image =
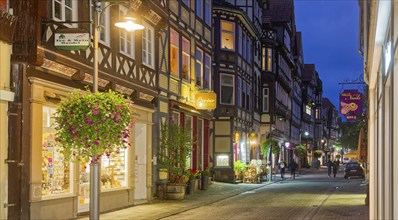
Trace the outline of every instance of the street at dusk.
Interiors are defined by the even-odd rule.
[[[342,219],[398,219],[398,134],[398,101],[398,77],[393,77],[398,71],[398,0],[0,0],[0,220],[117,219]],[[290,178],[291,173],[298,173],[297,179]]]
[[[302,170],[303,174],[292,180],[289,175],[283,180],[276,176],[276,181],[272,183],[266,182],[259,184],[243,184],[233,185],[214,182],[208,190],[200,193],[188,196],[184,202],[156,201],[152,204],[142,205],[119,211],[108,213],[100,216],[104,219],[199,219],[267,219],[271,220],[288,219],[321,219],[364,220],[368,219],[368,209],[365,205],[365,188],[362,184],[363,179],[355,178],[347,180],[343,178],[343,172],[339,171],[336,178],[328,178],[325,166],[318,171],[312,170]]]

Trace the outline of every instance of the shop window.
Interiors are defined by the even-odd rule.
[[[122,187],[127,187],[127,166],[128,156],[127,158],[128,151],[125,149],[120,150],[119,154],[111,154],[110,157],[104,156],[101,157],[101,185],[102,189],[110,189]]]
[[[196,55],[195,53],[196,59],[195,73],[196,77],[196,85],[202,87],[203,68],[203,51],[198,48],[196,48]]]
[[[220,101],[221,104],[230,105],[234,105],[234,87],[235,79],[233,75],[221,73],[220,76],[220,92],[221,90],[220,95],[221,96]]]
[[[172,114],[172,118],[170,119],[172,119],[171,123],[176,125],[180,125],[180,114],[177,112],[173,112]]]
[[[192,116],[187,116],[186,114],[184,122],[184,129],[188,129],[190,130],[189,134],[191,140],[192,138],[193,128],[192,124],[193,126],[192,120]],[[187,158],[186,162],[186,166],[188,169],[192,167],[192,154],[190,154]]]
[[[221,47],[222,49],[231,50],[235,50],[234,40],[235,28],[235,24],[232,22],[230,22],[223,20],[221,22]]]
[[[42,195],[46,196],[64,194],[72,192],[73,178],[72,179],[73,170],[72,166],[70,162],[66,161],[64,155],[60,152],[64,149],[56,143],[54,136],[56,132],[54,126],[54,120],[53,116],[56,110],[56,107],[43,106],[42,111],[43,115],[42,128],[43,126],[42,145]]]
[[[125,30],[120,29],[119,31],[120,37],[119,42],[120,40],[120,51],[125,54],[130,56],[130,57],[134,58],[135,53],[134,52],[134,32],[128,32]],[[119,17],[120,19],[124,17],[127,12],[127,8],[122,6],[121,6],[119,10]]]
[[[263,88],[263,112],[269,112],[269,88]]]
[[[77,1],[67,0],[52,0],[52,5],[53,19],[57,21],[75,21],[77,17]],[[73,25],[67,24],[64,25],[71,26],[78,26],[75,24]]]
[[[182,75],[183,79],[188,80],[189,82],[190,78],[190,41],[184,37],[182,39]]]
[[[211,57],[210,55],[206,53],[205,56],[205,67],[203,81],[204,79],[203,85],[204,89],[206,89],[210,90],[211,88],[211,81],[210,83],[211,75]]]
[[[143,22],[143,24],[145,27],[144,31],[143,29],[142,32],[142,63],[152,68],[154,68],[154,30],[152,26],[145,22]]]

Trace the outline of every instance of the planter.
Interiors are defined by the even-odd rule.
[[[209,183],[209,176],[205,175],[207,176],[201,176],[201,190],[207,190]]]
[[[196,183],[196,179],[192,178],[193,179],[189,179],[189,184],[187,185],[187,189],[186,194],[193,194],[193,193],[195,190]]]
[[[198,191],[200,188],[200,179],[195,179],[195,184],[194,191]]]
[[[170,184],[166,185],[166,198],[172,200],[182,200],[184,199],[186,186],[185,184],[177,185],[173,185]]]

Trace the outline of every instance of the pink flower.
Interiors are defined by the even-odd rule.
[[[96,115],[98,115],[98,111],[97,110],[93,110],[93,114]]]

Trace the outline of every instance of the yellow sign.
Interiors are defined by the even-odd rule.
[[[216,107],[216,93],[212,92],[197,92],[195,96],[195,105],[197,109],[201,109],[205,110],[210,109],[215,109]]]

